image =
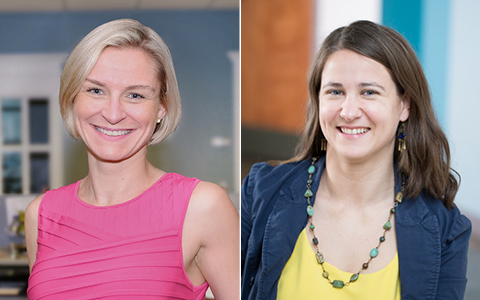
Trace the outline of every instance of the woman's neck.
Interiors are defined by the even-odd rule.
[[[395,179],[393,161],[393,157],[390,159],[381,159],[374,162],[354,163],[347,161],[331,155],[327,151],[326,160],[326,166],[320,184],[323,195],[338,203],[342,202],[347,205],[366,207],[370,205],[374,205],[380,201],[390,197],[394,193]]]
[[[152,166],[146,158],[146,155],[136,155],[120,162],[109,162],[101,161],[89,153],[88,155],[89,173],[81,183],[79,189],[78,196],[84,201],[90,204],[98,206],[107,206],[122,203],[134,198],[154,184],[159,178],[166,173]]]

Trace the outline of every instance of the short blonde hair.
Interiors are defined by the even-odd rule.
[[[160,103],[166,108],[166,115],[156,129],[149,143],[154,144],[165,138],[178,127],[181,116],[181,101],[171,55],[167,45],[155,31],[135,20],[129,19],[119,19],[104,24],[96,28],[81,40],[73,50],[66,61],[61,78],[59,97],[61,112],[67,130],[72,137],[78,139],[79,135],[75,127],[73,112],[73,106],[74,100],[85,80],[95,65],[102,52],[108,47],[129,48],[141,49],[156,61],[156,70],[158,74],[160,83]]]

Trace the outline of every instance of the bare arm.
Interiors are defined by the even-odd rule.
[[[37,246],[38,224],[38,212],[40,203],[44,195],[40,195],[31,202],[28,206],[25,213],[25,234],[27,251],[29,263],[30,273],[34,263],[36,259]]]
[[[228,196],[222,188],[214,184],[206,182],[200,182],[195,189],[192,195],[185,219],[184,232],[188,230],[188,232],[183,238],[183,244],[188,245],[196,244],[198,250],[194,259],[194,263],[210,286],[214,295],[216,300],[229,299],[239,299],[239,220],[237,212]]]

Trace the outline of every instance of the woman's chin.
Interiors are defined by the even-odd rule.
[[[88,149],[88,151],[97,161],[113,163],[116,163],[124,161],[130,158],[140,151],[129,151],[126,149],[119,149],[115,147],[109,147],[106,149]]]
[[[373,157],[374,158],[372,154],[364,147],[356,146],[354,147],[341,147],[337,150],[329,149],[327,151],[327,157],[329,157],[353,163],[359,163],[367,161]]]
[[[333,151],[332,147],[328,148],[327,153],[327,158],[347,162],[353,164],[365,164],[363,163],[372,164],[381,164],[389,159],[393,159],[392,151],[390,148],[382,149],[379,151],[374,151],[379,149],[373,149],[370,147],[354,146],[356,147],[343,147]]]

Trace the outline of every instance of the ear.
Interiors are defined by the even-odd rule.
[[[160,104],[159,109],[157,116],[159,119],[163,119],[164,118],[166,114],[166,110],[163,104]]]
[[[410,97],[405,95],[402,99],[401,102],[401,108],[400,121],[404,122],[408,119],[410,110]]]

